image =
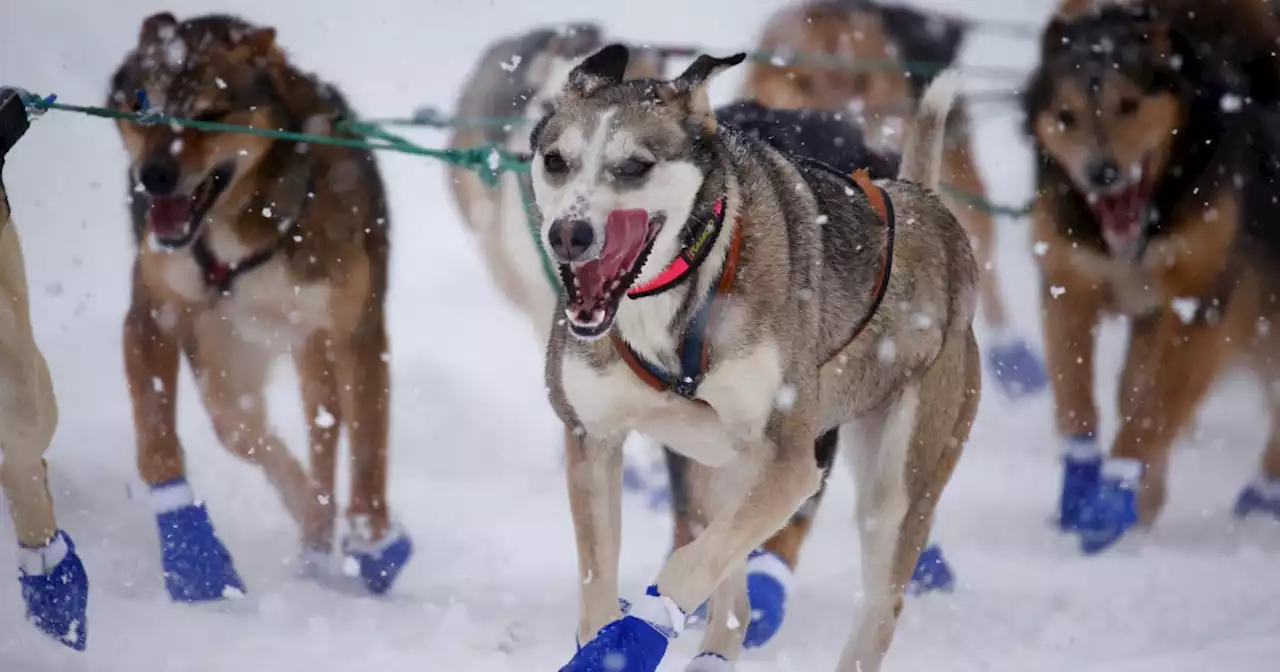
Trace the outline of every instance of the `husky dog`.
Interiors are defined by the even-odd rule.
[[[521,118],[540,119],[548,103],[559,93],[571,68],[603,45],[603,28],[591,23],[571,23],[498,39],[483,52],[461,92],[455,116],[480,119],[487,123],[455,130],[449,145],[459,148],[486,143],[504,146],[511,152],[527,152],[529,135],[519,127]],[[461,214],[475,237],[489,273],[506,298],[527,316],[544,342],[553,318],[559,279],[547,276],[543,253],[537,238],[538,217],[528,209],[531,199],[528,174],[502,173],[495,188],[482,183],[473,172],[456,169],[449,171],[449,186]],[[874,178],[890,178],[898,172],[898,154],[872,150],[858,125],[850,123],[847,114],[823,110],[769,108],[753,100],[738,100],[716,109],[717,120],[760,139],[789,154],[818,160],[848,173],[863,167]],[[821,493],[817,494],[751,558],[747,567],[753,615],[746,629],[745,644],[750,648],[766,644],[782,625],[790,580]],[[685,458],[663,449],[667,462],[667,484],[662,483],[661,466],[633,452],[624,455],[624,488],[646,492],[651,502],[671,501],[675,548],[693,539],[684,474]],[[939,548],[931,545],[924,551],[911,590],[946,589],[952,580]],[[661,54],[650,50],[632,49],[625,78],[659,78],[666,66]],[[838,441],[834,429],[821,436],[815,448],[824,471],[831,469]],[[656,454],[659,447],[640,444]]]
[[[1240,362],[1268,385],[1280,377],[1280,331],[1269,326],[1279,320],[1280,207],[1275,197],[1280,170],[1280,61],[1275,51],[1280,25],[1270,7],[1254,0],[1148,0],[1124,2],[1065,0],[1043,34],[1041,62],[1024,94],[1026,129],[1037,154],[1033,239],[1046,248],[1036,259],[1043,277],[1044,332],[1059,432],[1064,439],[1064,466],[1058,520],[1061,529],[1079,534],[1082,552],[1098,553],[1115,544],[1136,525],[1152,526],[1164,505],[1170,449],[1223,369]],[[1100,442],[1093,364],[1096,325],[1108,314],[1128,317],[1132,330],[1118,391],[1120,426],[1105,460]],[[1235,505],[1237,515],[1280,516],[1280,404],[1271,393],[1272,435],[1264,451],[1256,480],[1244,488]]]
[[[0,488],[9,504],[19,546],[19,580],[28,620],[43,632],[74,650],[86,650],[88,630],[86,617],[89,586],[86,571],[69,534],[57,526],[44,455],[52,441],[58,420],[58,409],[47,363],[32,333],[24,258],[2,177],[6,154],[28,129],[28,115],[18,90],[0,87],[0,308],[6,316],[0,329],[0,383],[5,391],[0,397]]]
[[[203,506],[189,487],[175,420],[177,375],[183,357],[193,369],[217,437],[232,454],[260,466],[301,528],[305,570],[329,577],[335,524],[335,469],[339,437],[346,428],[351,456],[350,532],[342,541],[343,554],[356,562],[365,588],[374,594],[388,591],[411,554],[410,537],[391,520],[386,497],[390,389],[384,312],[389,254],[389,224],[384,187],[372,152],[239,134],[204,132],[165,124],[145,126],[122,120],[117,126],[128,154],[136,251],[132,303],[124,321],[124,354],[137,434],[138,467],[157,515],[166,587],[174,601],[213,601],[245,589]],[[109,105],[134,110],[142,97],[162,113],[194,119],[315,133],[332,133],[351,112],[339,92],[294,68],[275,41],[275,30],[219,14],[181,20],[162,12],[143,21],[138,42],[113,77]],[[264,388],[269,362],[290,354],[300,375],[310,443],[310,473],[269,428]]]
[[[782,526],[821,483],[813,446],[819,435],[837,426],[847,437],[855,467],[866,598],[838,669],[877,671],[891,642],[906,585],[929,533],[934,507],[957,462],[978,406],[981,364],[972,329],[978,271],[964,230],[931,189],[937,184],[945,120],[959,82],[952,72],[934,81],[910,130],[899,178],[879,185],[813,161],[795,159],[716,120],[706,90],[715,75],[746,58],[701,56],[675,80],[624,80],[629,50],[610,44],[576,66],[548,115],[532,131],[532,178],[544,245],[553,257],[565,289],[548,343],[547,383],[553,407],[566,426],[566,460],[581,579],[580,649],[565,670],[656,671],[671,638],[682,632],[687,613],[711,597],[710,621],[700,655],[689,670],[725,670],[739,656],[748,610],[745,565],[748,554]],[[700,533],[671,554],[654,584],[623,613],[618,602],[621,444],[630,430],[653,437],[691,460],[687,483]]]

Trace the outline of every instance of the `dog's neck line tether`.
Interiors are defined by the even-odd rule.
[[[672,262],[651,280],[641,285],[630,288],[626,294],[632,300],[657,295],[674,288],[692,276],[709,255],[716,243],[723,228],[725,216],[725,200],[722,196],[713,203],[711,216],[705,219],[691,219],[692,226],[686,226],[683,233],[685,240],[680,251]]]

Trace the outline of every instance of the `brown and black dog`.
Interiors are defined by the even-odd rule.
[[[969,27],[961,20],[904,6],[871,0],[809,0],[778,10],[766,23],[758,42],[760,57],[750,64],[741,93],[772,107],[821,109],[843,112],[867,129],[868,138],[876,148],[901,151],[902,130],[915,113],[922,93],[937,71],[955,64]],[[974,160],[967,103],[962,96],[951,113],[944,159],[945,201],[972,238],[981,274],[980,290],[983,316],[991,332],[986,349],[989,370],[1001,390],[1014,399],[1037,393],[1046,387],[1043,366],[1025,338],[1016,333],[1007,319],[996,263],[996,229],[992,212],[979,204],[986,202],[986,187]]]
[[[1038,153],[1034,232],[1043,283],[1044,330],[1059,432],[1068,439],[1059,525],[1080,533],[1085,552],[1099,552],[1117,541],[1134,523],[1153,524],[1165,500],[1170,448],[1225,365],[1239,360],[1270,385],[1280,374],[1280,332],[1270,326],[1280,315],[1280,207],[1276,202],[1280,141],[1280,59],[1274,54],[1280,26],[1266,4],[1248,0],[1191,3],[1187,0],[1156,0],[1122,5],[1068,1],[1043,33],[1041,64],[1025,91],[1026,131]],[[1121,425],[1105,461],[1098,447],[1098,413],[1093,394],[1095,331],[1108,313],[1128,316],[1132,332],[1118,394]],[[1257,482],[1247,487],[1236,505],[1239,516],[1260,510],[1280,515],[1280,437],[1274,427]],[[1269,396],[1274,424],[1280,413],[1274,394]]]
[[[386,498],[389,409],[388,347],[384,311],[388,280],[389,222],[383,184],[372,152],[230,132],[207,132],[168,123],[144,125],[122,120],[117,124],[129,157],[133,226],[137,247],[131,306],[124,321],[124,355],[137,433],[138,467],[158,516],[166,586],[175,601],[203,601],[239,593],[244,587],[205,510],[191,492],[175,424],[176,384],[182,358],[191,366],[218,439],[232,454],[259,465],[301,528],[305,570],[329,577],[335,522],[335,468],[340,432],[346,428],[352,459],[351,495],[343,554],[358,561],[365,587],[374,594],[388,590],[412,551],[408,536],[390,521]],[[137,43],[113,77],[108,105],[121,110],[152,112],[183,119],[318,134],[335,134],[351,111],[337,90],[296,69],[277,45],[275,30],[225,15],[204,15],[181,21],[167,12],[145,19]],[[291,355],[299,373],[309,432],[310,474],[270,428],[264,386],[270,362],[282,355]]]

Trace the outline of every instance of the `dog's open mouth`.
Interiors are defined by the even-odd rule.
[[[165,247],[176,248],[187,244],[194,238],[204,217],[228,185],[233,172],[233,166],[223,165],[215,169],[192,193],[166,196],[149,196],[147,215],[148,226],[156,241]]]
[[[570,331],[577,339],[590,340],[604,336],[612,326],[620,301],[643,266],[663,221],[661,214],[650,219],[649,213],[642,209],[610,212],[606,224],[603,248],[598,257],[590,260],[562,265],[560,270],[568,295],[566,314]]]
[[[1100,222],[1104,240],[1115,254],[1126,256],[1136,253],[1145,232],[1149,211],[1149,202],[1151,194],[1151,182],[1144,163],[1132,170],[1126,181],[1105,193],[1094,193],[1093,209]]]

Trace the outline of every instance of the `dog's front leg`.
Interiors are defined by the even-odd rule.
[[[774,414],[765,436],[745,442],[743,459],[759,459],[760,465],[741,487],[743,495],[737,506],[726,509],[722,515],[717,515],[694,541],[673,553],[660,573],[657,584],[658,592],[672,600],[686,612],[699,606],[738,564],[782,526],[807,498],[817,492],[822,476],[813,451],[817,428],[818,409],[815,394],[806,394],[817,386],[796,385],[798,396],[805,399],[785,414]]]
[[[1169,449],[1191,418],[1197,406],[1235,350],[1227,325],[1199,317],[1187,323],[1169,307],[1161,315],[1152,340],[1151,375],[1132,416],[1123,419],[1110,457],[1104,465],[1099,486],[1088,504],[1082,524],[1082,547],[1087,553],[1100,552],[1115,543],[1140,518],[1146,526],[1153,523],[1164,503]]]
[[[413,544],[406,530],[391,520],[386,500],[387,488],[390,388],[388,340],[382,306],[374,305],[366,312],[350,332],[339,337],[336,369],[342,420],[347,430],[351,456],[351,498],[347,514],[351,529],[342,542],[344,554],[358,563],[359,574],[367,590],[374,594],[383,594],[390,589],[412,555]]]
[[[566,473],[571,511],[577,545],[580,580],[580,617],[577,635],[579,645],[590,642],[602,628],[619,618],[618,585],[618,570],[621,532],[622,450],[624,436],[602,438],[591,435],[579,436],[566,427],[565,438]]]

